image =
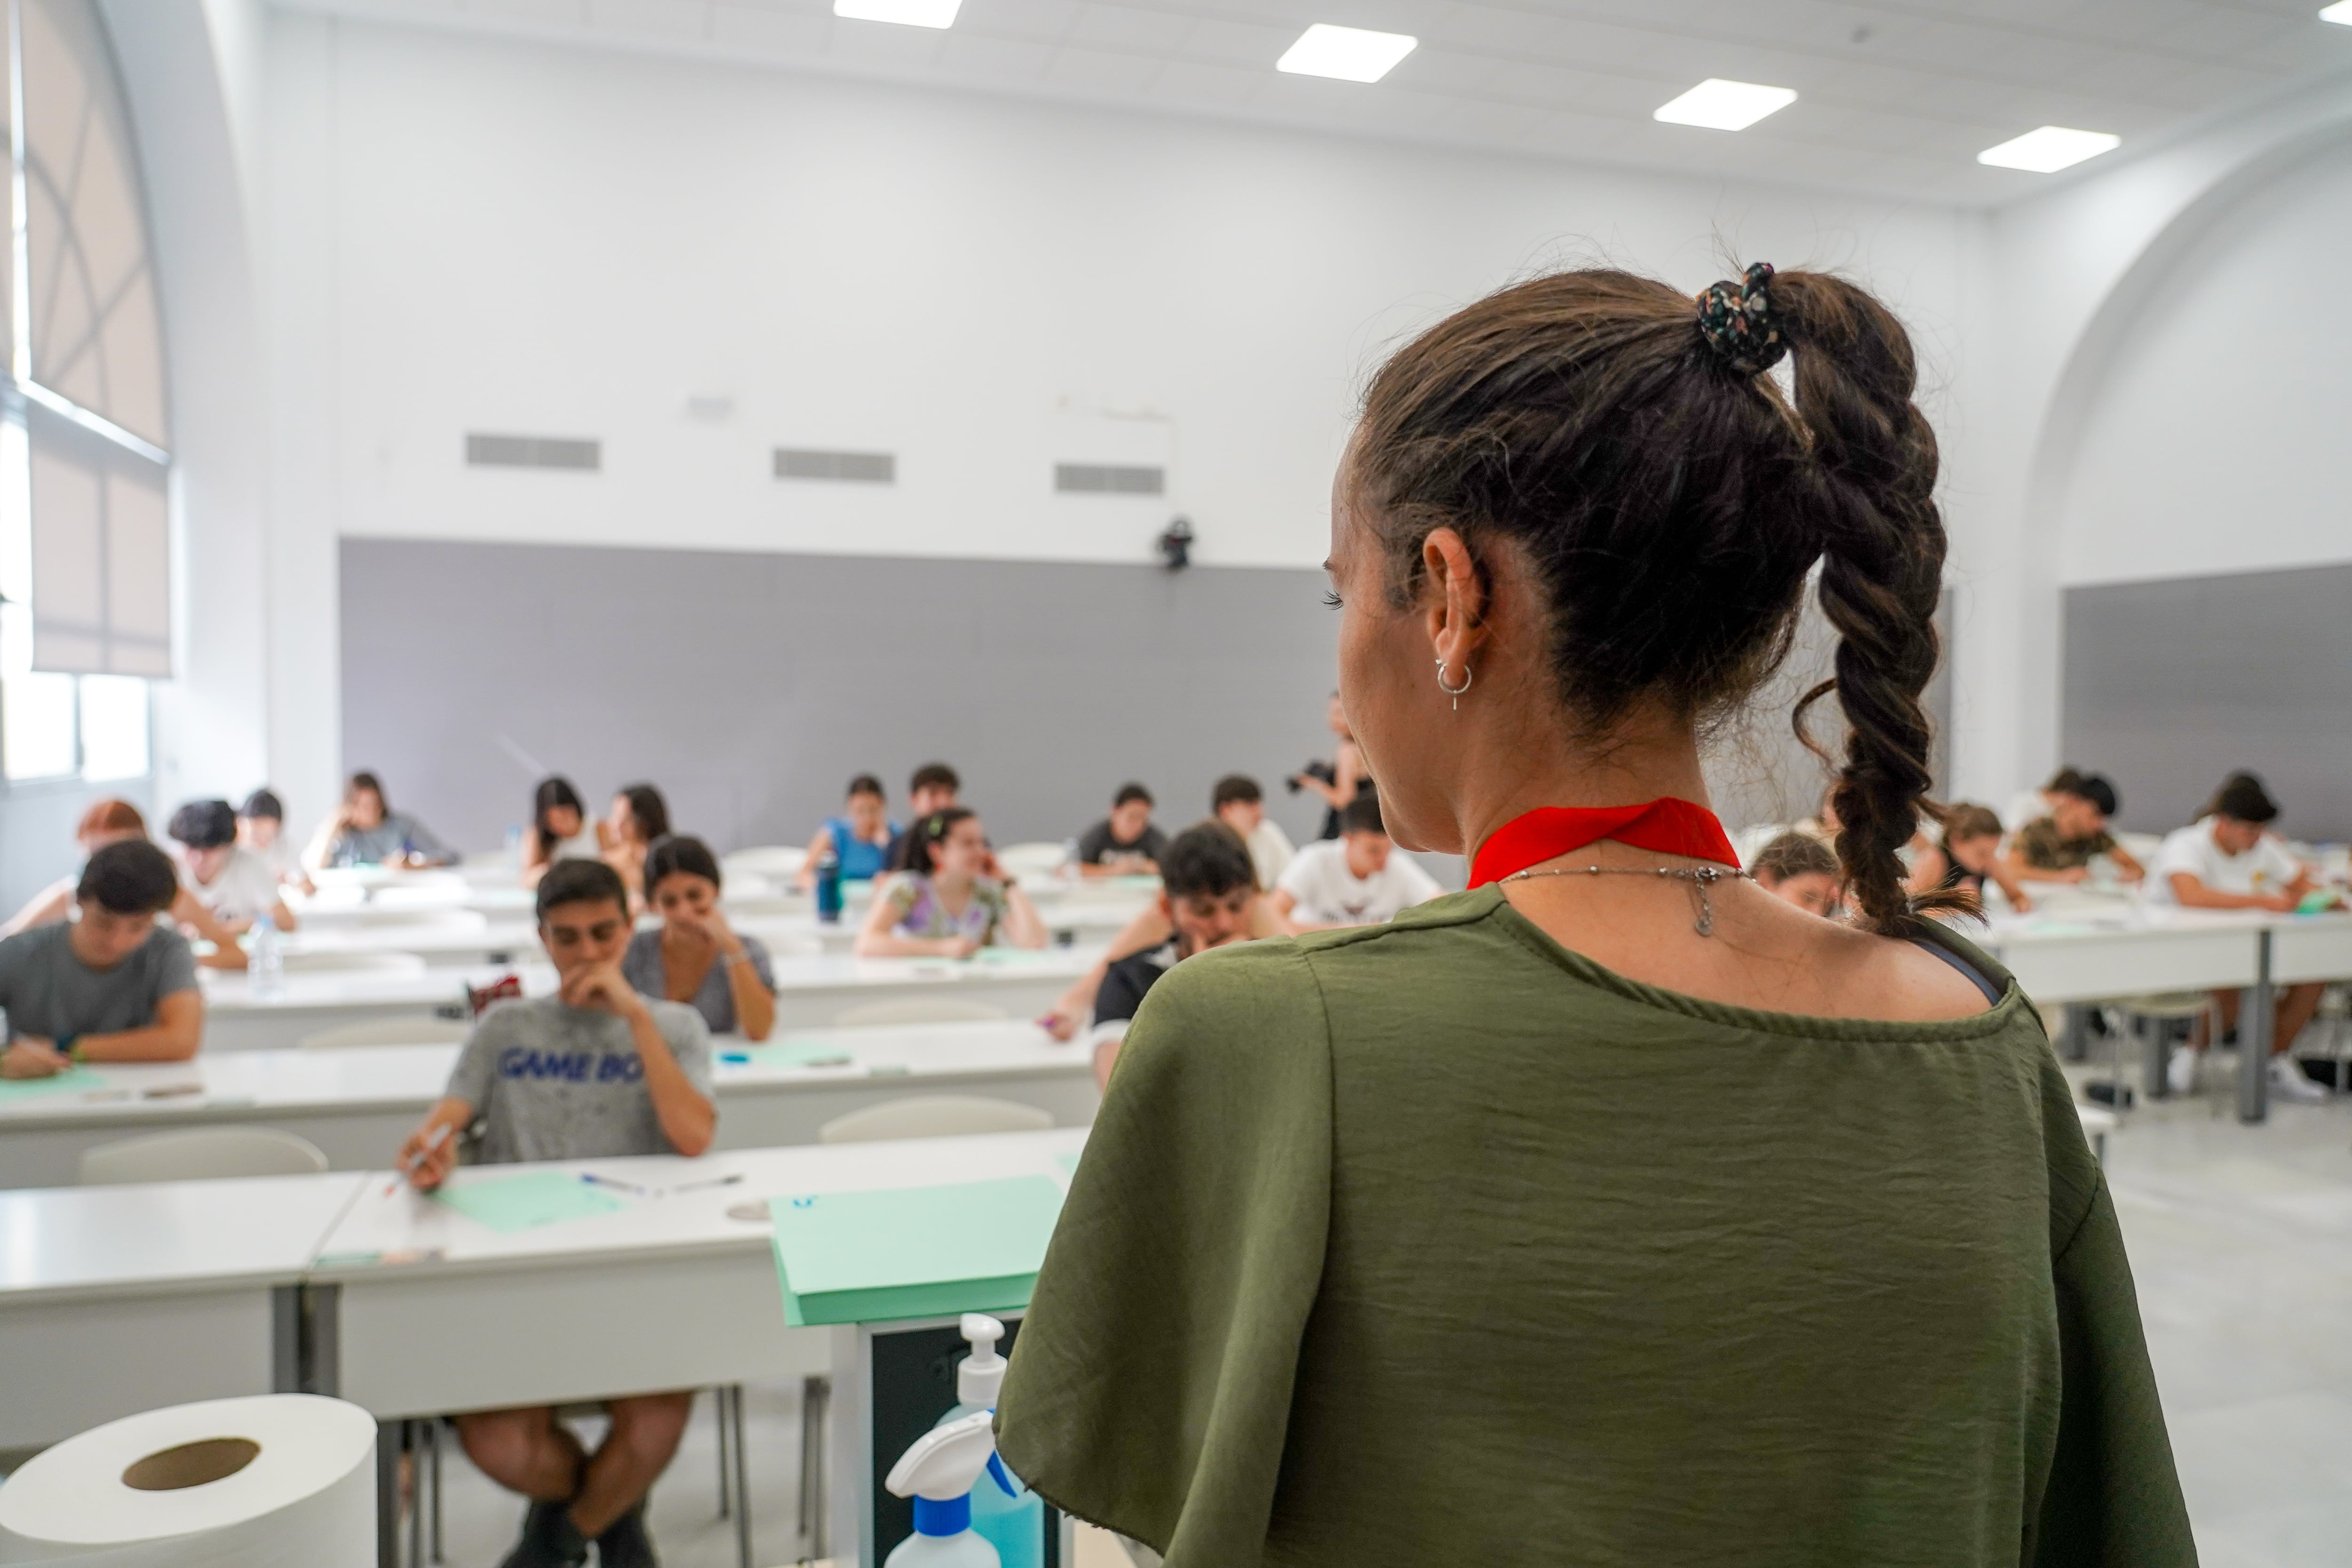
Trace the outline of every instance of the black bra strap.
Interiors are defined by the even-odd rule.
[[[1909,939],[1913,944],[1943,961],[1966,977],[1984,994],[1990,1004],[1997,1005],[2002,1001],[2002,994],[1987,975],[1974,964],[1952,951],[1930,940],[1920,938]]]

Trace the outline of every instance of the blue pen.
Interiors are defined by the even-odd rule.
[[[582,1173],[579,1179],[585,1184],[611,1188],[630,1193],[639,1196],[650,1195],[649,1189],[637,1184],[608,1177],[593,1173]]]

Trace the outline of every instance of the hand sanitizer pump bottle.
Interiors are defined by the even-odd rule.
[[[1002,1568],[997,1550],[971,1529],[971,1493],[984,1471],[991,1475],[992,1486],[1011,1489],[995,1453],[991,1415],[982,1411],[933,1428],[907,1450],[885,1479],[885,1487],[893,1494],[914,1500],[915,1533],[890,1552],[884,1568]]]
[[[1013,1486],[1008,1490],[981,1486],[972,1492],[972,1528],[996,1548],[1003,1568],[1043,1568],[1045,1524],[1043,1500],[1005,1470]],[[973,1352],[957,1365],[959,1404],[940,1421],[941,1426],[978,1412],[993,1412],[1009,1362],[995,1348],[1005,1331],[1002,1322],[985,1314],[969,1313],[962,1315],[959,1328]]]

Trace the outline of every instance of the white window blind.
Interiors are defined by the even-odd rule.
[[[43,408],[29,409],[31,555],[34,625],[33,668],[37,670],[163,677],[172,674],[169,522],[163,470],[87,433]]]

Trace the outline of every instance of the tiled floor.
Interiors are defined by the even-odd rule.
[[[2235,1122],[2219,1061],[2209,1095],[2142,1107],[2110,1143],[2109,1173],[2131,1255],[2174,1445],[2206,1568],[2336,1568],[2352,1562],[2352,1106],[2276,1108],[2268,1125],[2248,1128]],[[706,1403],[651,1510],[651,1525],[670,1568],[733,1568],[732,1528],[715,1518],[714,1427]],[[759,1563],[793,1563],[798,1387],[752,1388],[747,1400]],[[522,1510],[457,1458],[447,1468],[448,1560],[463,1568],[490,1568],[507,1550]],[[1083,1545],[1077,1568],[1114,1568],[1121,1560],[1100,1539]]]

